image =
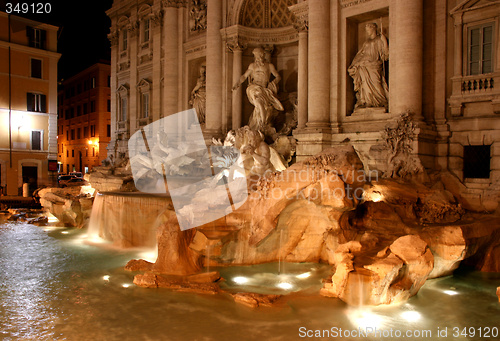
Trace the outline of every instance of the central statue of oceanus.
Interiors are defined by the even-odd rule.
[[[253,50],[254,62],[250,64],[247,70],[233,86],[233,92],[247,79],[250,81],[246,90],[247,96],[251,104],[255,107],[248,124],[251,129],[264,132],[271,122],[274,117],[274,110],[283,111],[283,106],[276,96],[278,88],[277,85],[281,79],[279,74],[273,64],[265,61],[265,51],[261,48],[256,48]],[[275,78],[270,81],[271,74]]]

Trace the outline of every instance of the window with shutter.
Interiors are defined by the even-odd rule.
[[[41,131],[32,131],[31,134],[31,149],[34,150],[42,150],[41,146],[42,144],[41,138],[42,134]]]
[[[468,29],[468,75],[473,75],[484,74],[493,72],[493,29],[494,23],[488,23],[481,25],[472,27]]]

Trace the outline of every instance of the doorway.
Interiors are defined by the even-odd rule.
[[[29,195],[32,195],[34,191],[38,188],[38,184],[37,180],[38,176],[38,167],[36,166],[22,166],[22,174],[23,184],[28,182],[29,186]]]

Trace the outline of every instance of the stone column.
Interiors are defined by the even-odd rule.
[[[240,87],[232,92],[232,129],[235,130],[242,126],[242,102],[243,90],[241,85]],[[243,72],[242,67],[242,57],[243,51],[245,47],[238,43],[234,43],[232,44],[228,44],[228,47],[233,53],[232,86],[237,82],[241,76]]]
[[[223,60],[222,39],[220,31],[222,27],[222,1],[218,0],[207,0],[207,30],[206,37],[207,41],[206,60],[207,67],[206,74],[206,90],[207,94],[206,107],[206,132],[213,136],[221,133],[222,121],[222,85],[223,81],[222,72],[222,58]]]
[[[423,63],[423,0],[399,1],[401,0],[390,0],[390,23],[389,28],[391,32],[389,66],[389,89],[390,93],[389,106],[389,110],[392,115],[398,115],[408,110],[416,114],[415,119],[422,119],[422,93]]]
[[[298,74],[298,128],[305,128],[307,122],[308,102],[308,33],[306,28],[299,31]]]
[[[136,16],[133,15],[131,18],[131,24],[129,28],[128,37],[129,50],[128,51],[129,54],[128,59],[130,62],[130,84],[129,97],[127,121],[128,121],[128,137],[132,136],[136,132],[137,128],[138,111],[137,104],[138,99],[136,86],[138,83],[138,73],[137,69],[138,65],[138,39],[140,27]]]
[[[314,128],[318,128],[329,127],[330,113],[330,12],[330,0],[309,0],[309,27],[308,56],[308,118],[307,127]]]
[[[114,157],[115,147],[115,143],[117,139],[116,132],[118,111],[116,89],[117,91],[117,78],[118,56],[118,50],[119,32],[115,25],[115,18],[112,19],[113,24],[113,28],[111,29],[111,33],[107,36],[110,41],[111,49],[111,80],[110,89],[111,111],[111,138],[108,144],[107,149],[107,156],[113,155]]]
[[[164,102],[163,107],[163,116],[168,116],[178,112],[178,81],[179,77],[178,48],[178,10],[175,4],[168,3],[164,10],[163,22],[164,30],[164,39],[163,43],[164,49],[164,57],[163,98]]]
[[[150,120],[154,122],[162,117],[161,98],[161,77],[162,79],[161,70],[161,37],[163,22],[163,13],[160,8],[160,4],[158,0],[154,5],[155,7],[155,13],[151,19],[153,36],[152,38],[153,50],[153,61],[152,65],[153,69],[152,82],[152,94],[151,98],[152,102]]]

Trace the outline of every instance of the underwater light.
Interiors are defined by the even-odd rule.
[[[444,293],[451,296],[458,295],[458,292],[451,290],[444,290],[443,293]]]
[[[66,231],[63,231],[60,233],[64,234],[68,234],[70,232]]]
[[[401,313],[401,317],[406,320],[410,322],[415,322],[421,319],[421,314],[415,311],[406,311]]]
[[[285,282],[281,282],[276,285],[276,286],[284,290],[289,290],[293,288],[293,285],[291,283]]]
[[[104,279],[102,280],[109,281],[110,277],[109,275],[106,275],[102,277]]]
[[[123,289],[124,288],[126,288],[130,287],[130,284],[126,283],[124,284],[122,284]]]
[[[311,275],[311,273],[309,272],[305,272],[307,273],[303,273],[295,276],[297,277],[295,278],[304,279],[309,278]]]
[[[384,324],[384,319],[383,317],[363,308],[352,310],[348,311],[348,318],[355,327],[364,329],[371,328],[381,328]]]
[[[237,276],[232,279],[235,283],[240,284],[244,284],[248,282],[250,280],[246,277],[240,276]]]

